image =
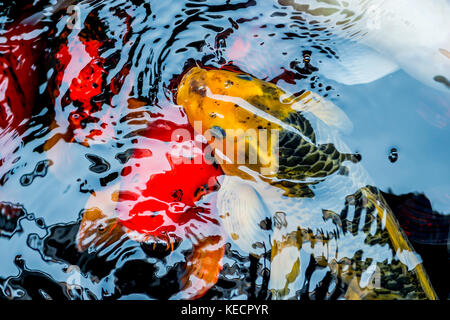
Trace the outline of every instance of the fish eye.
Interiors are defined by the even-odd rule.
[[[226,135],[225,130],[222,128],[218,126],[214,126],[210,128],[211,132],[216,138],[223,139]]]
[[[241,74],[237,75],[237,77],[244,80],[251,81],[252,79],[249,75],[245,74]]]

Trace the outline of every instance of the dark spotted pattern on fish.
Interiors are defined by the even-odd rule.
[[[347,161],[358,162],[357,156],[350,154],[340,153],[333,144],[315,144],[315,135],[313,129],[308,120],[303,117],[300,112],[292,112],[285,121],[299,130],[305,136],[310,139],[312,143],[308,142],[300,135],[290,131],[285,130],[281,130],[279,138],[279,170],[277,174],[277,178],[284,179],[303,180],[308,177],[317,178],[323,178],[338,171],[342,166],[342,162]],[[305,183],[294,183],[284,182],[284,187],[290,187],[286,191],[286,195],[300,197],[311,197],[315,194],[309,189]]]

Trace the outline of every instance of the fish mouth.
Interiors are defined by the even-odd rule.
[[[164,257],[168,255],[179,247],[180,243],[180,241],[173,241],[169,243],[161,239],[156,238],[153,240],[149,241],[139,242],[142,249],[148,256],[153,257],[160,257],[160,258]]]

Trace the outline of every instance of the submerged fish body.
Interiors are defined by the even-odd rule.
[[[98,26],[104,25],[97,16],[91,15],[83,20],[83,28],[73,28],[68,23],[58,36],[50,39],[55,49],[46,56],[48,67],[54,70],[49,76],[46,92],[55,107],[54,121],[51,125],[52,135],[44,146],[45,151],[51,150],[61,139],[69,143],[73,142],[88,147],[95,144],[104,144],[114,139],[116,134],[114,126],[119,122],[133,86],[131,63],[126,63],[116,68],[119,58],[115,55],[108,52],[113,46],[114,40]],[[131,20],[129,14],[124,14],[124,21],[126,30],[131,30],[130,24]],[[60,5],[65,7],[71,1],[62,1],[56,4],[56,11]],[[123,41],[125,42],[129,34],[125,32]],[[78,10],[71,7],[68,13]]]
[[[226,174],[219,191],[217,203],[223,224],[233,242],[243,251],[256,256],[271,254],[271,269],[270,288],[274,298],[298,298],[303,292],[313,292],[319,281],[307,280],[307,272],[321,279],[328,273],[330,297],[352,299],[389,299],[436,298],[419,258],[415,253],[378,190],[370,186],[372,182],[365,171],[338,136],[331,115],[344,119],[328,102],[308,92],[295,101],[278,87],[245,74],[238,74],[228,71],[193,68],[181,81],[177,95],[177,103],[183,106],[191,123],[196,128],[196,121],[202,121],[198,134],[203,134],[215,150],[214,155]],[[278,152],[271,153],[244,134],[233,136],[235,154],[247,153],[252,149],[260,157],[257,163],[224,161],[226,143],[216,143],[227,137],[227,129],[240,129],[244,131],[251,129],[273,131],[278,133]],[[268,158],[273,165],[268,172],[260,170]],[[308,101],[316,97],[314,108],[308,108]],[[272,228],[267,228],[267,220],[271,221]]]
[[[130,238],[155,251],[177,251],[177,255],[184,255],[184,269],[179,275],[180,291],[173,298],[197,299],[216,283],[224,253],[223,237],[214,210],[216,177],[222,174],[220,167],[202,163],[197,164],[195,159],[202,156],[202,146],[192,140],[193,131],[189,124],[179,116],[180,109],[169,105],[153,115],[147,127],[138,129],[136,148],[126,150],[120,157],[123,167],[120,173],[119,182],[93,192],[81,214],[80,227],[76,238],[78,250],[105,254],[109,254]],[[129,97],[127,116],[123,117],[123,97],[127,98],[133,84],[129,82],[130,65],[126,64],[114,76],[108,66],[114,65],[113,57],[101,55],[109,46],[108,39],[90,38],[87,33],[75,31],[72,37],[59,39],[56,54],[49,59],[56,71],[49,82],[48,93],[56,107],[51,136],[42,148],[54,162],[52,171],[58,178],[65,179],[70,148],[76,143],[88,148],[94,144],[106,143],[115,138],[115,123],[121,121],[131,125],[142,124],[142,119],[133,119],[133,115],[140,115],[155,107],[148,106],[146,102]],[[182,136],[174,141],[177,131]]]
[[[367,0],[335,1],[305,0],[278,0],[279,5],[290,6],[295,10],[303,12],[302,18],[316,25],[318,24],[326,27],[337,36],[350,41],[337,46],[339,59],[326,61],[319,68],[324,75],[331,79],[347,84],[354,84],[371,82],[395,71],[400,68],[418,80],[434,88],[447,92],[450,88],[450,22],[448,18],[450,14],[450,3],[446,0],[432,0],[424,2],[419,0],[378,1]]]
[[[188,299],[197,298],[206,293],[208,289],[216,283],[221,267],[221,261],[224,254],[224,242],[221,229],[214,210],[218,176],[222,175],[220,167],[196,161],[203,156],[202,147],[192,139],[193,131],[189,124],[158,118],[148,124],[146,131],[141,133],[139,148],[131,149],[121,173],[121,181],[110,187],[95,192],[86,205],[77,238],[79,250],[111,250],[123,240],[131,239],[154,248],[164,246],[170,251],[179,250],[180,245],[185,249],[191,245],[189,253],[182,252],[185,256],[185,268],[180,277],[180,292],[172,298],[177,299]],[[131,98],[130,105],[135,109],[146,104]],[[167,106],[165,110],[174,109],[174,113],[180,110],[173,106]],[[176,138],[178,133],[184,134],[181,140]]]

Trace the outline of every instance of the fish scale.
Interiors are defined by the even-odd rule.
[[[435,299],[436,296],[420,261],[381,195],[362,166],[339,137],[335,128],[329,126],[329,117],[323,112],[333,110],[327,102],[318,100],[316,105],[308,104],[310,93],[306,93],[299,99],[280,99],[287,95],[275,85],[244,75],[222,70],[204,70],[198,67],[185,74],[178,89],[177,102],[184,107],[190,122],[202,120],[205,130],[219,127],[223,133],[227,128],[257,129],[280,129],[279,152],[279,170],[274,176],[257,173],[258,165],[221,164],[226,175],[219,191],[218,204],[223,213],[223,224],[236,244],[251,255],[258,255],[255,245],[256,238],[265,237],[264,243],[270,239],[271,253],[270,281],[269,286],[274,299],[287,299],[298,298],[315,284],[310,282],[312,275],[327,274],[322,271],[326,269],[334,280],[335,291],[339,284],[341,291],[336,297],[350,299]],[[263,230],[260,225],[268,217],[274,222],[272,231]],[[209,117],[212,112],[220,112],[221,117]],[[266,122],[274,116],[284,124],[276,121]]]

